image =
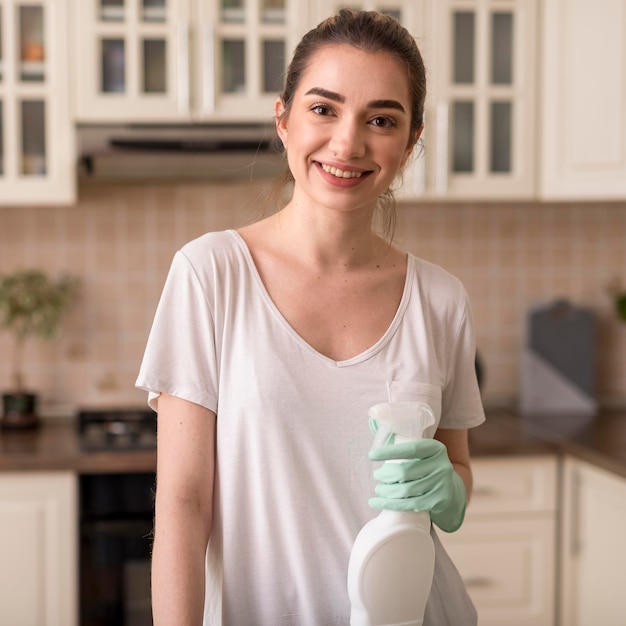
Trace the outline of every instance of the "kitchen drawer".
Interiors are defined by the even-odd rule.
[[[533,456],[529,457],[503,457],[472,459],[474,483],[472,495],[467,514],[468,519],[478,516],[531,514],[538,512],[556,512],[557,502],[558,462],[557,456]]]
[[[552,517],[536,519],[466,521],[459,532],[451,534],[439,533],[441,540],[459,570],[479,614],[479,625],[484,626],[553,626],[555,607],[555,522]]]

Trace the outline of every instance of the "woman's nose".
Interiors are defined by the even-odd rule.
[[[365,149],[365,140],[363,132],[356,120],[347,117],[338,121],[334,128],[332,137],[330,143],[330,147],[336,156],[343,159],[348,159],[363,156]]]

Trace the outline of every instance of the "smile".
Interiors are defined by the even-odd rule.
[[[342,170],[338,168],[324,164],[325,163],[320,163],[321,168],[326,172],[336,177],[341,178],[347,179],[352,178],[360,178],[363,172],[351,171]]]

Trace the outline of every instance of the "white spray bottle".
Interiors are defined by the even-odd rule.
[[[435,559],[434,545],[430,533],[430,517],[428,512],[404,512],[384,510],[363,527],[357,536],[351,552],[348,570],[348,593],[351,604],[350,626],[422,626],[425,609],[432,583]],[[424,430],[435,423],[435,417],[429,406],[422,402],[397,402],[377,405],[371,408],[369,414],[376,422],[378,427],[372,448],[376,448],[391,443],[400,443],[422,438]]]

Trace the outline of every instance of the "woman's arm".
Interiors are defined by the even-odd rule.
[[[160,394],[158,401],[157,481],[155,512],[155,531],[152,561],[152,601],[154,625],[198,626],[202,624],[205,586],[205,555],[212,523],[213,487],[215,467],[215,414],[204,407],[166,394]]]
[[[434,438],[438,440],[446,446],[448,457],[455,471],[461,478],[465,486],[466,494],[466,502],[469,503],[473,486],[473,479],[472,475],[468,439],[468,433],[467,429],[445,429],[441,428],[436,431]]]

